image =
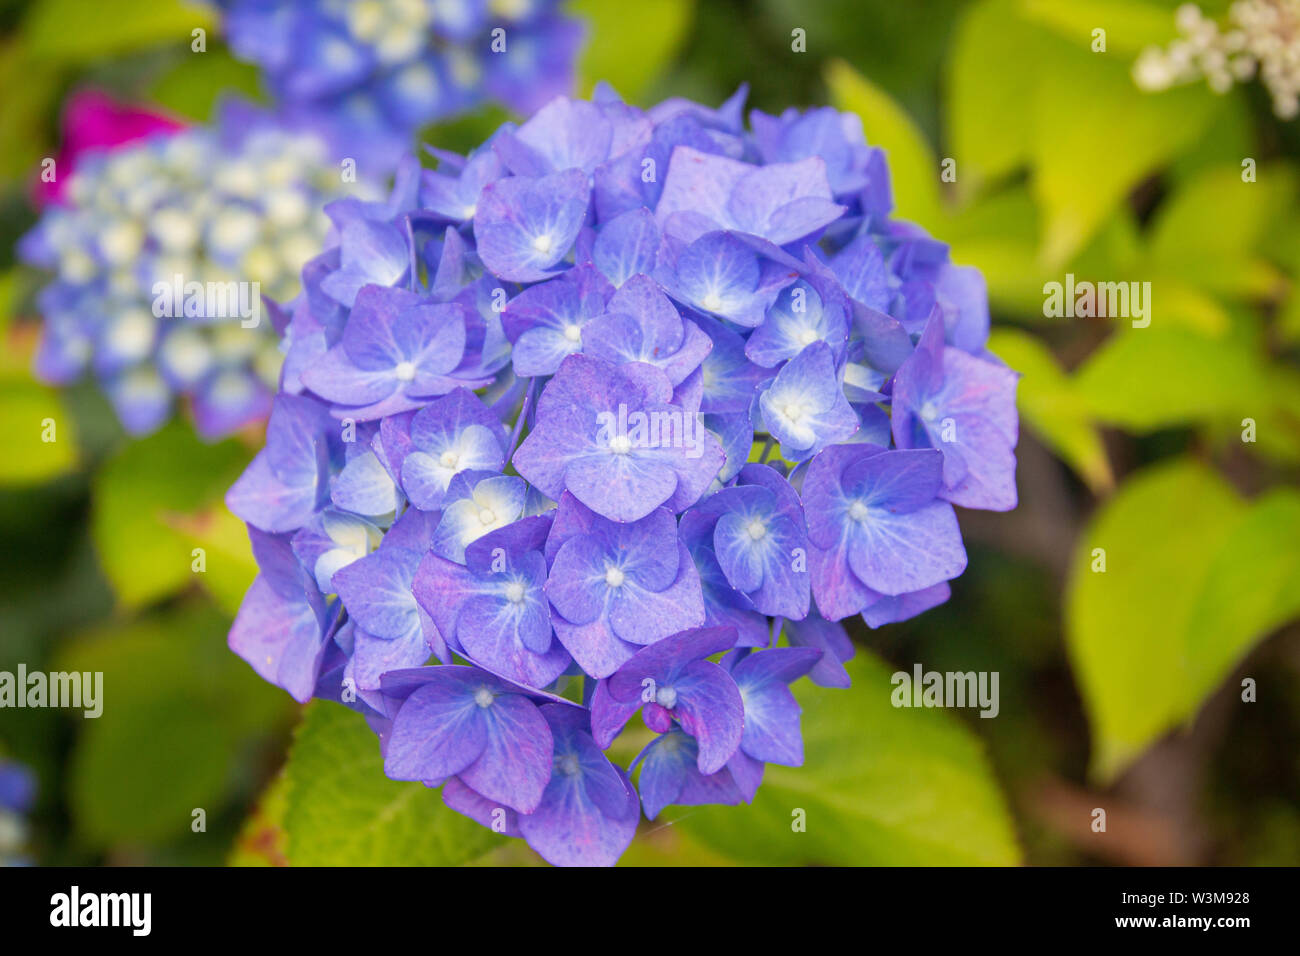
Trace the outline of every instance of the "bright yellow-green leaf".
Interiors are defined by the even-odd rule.
[[[826,66],[825,77],[836,108],[858,114],[862,121],[866,139],[869,144],[882,147],[886,153],[898,216],[928,227],[937,227],[943,216],[939,186],[941,169],[930,145],[908,116],[894,100],[842,60],[833,60]]]
[[[1255,182],[1243,182],[1240,166],[1220,167],[1203,170],[1162,205],[1152,226],[1149,253],[1150,271],[1174,276],[1214,293],[1247,296],[1259,294],[1276,273],[1257,263],[1256,250],[1273,223],[1292,205],[1295,193],[1295,175],[1293,170],[1275,163],[1257,168]]]
[[[34,54],[17,36],[7,41],[0,41],[0,89],[5,92],[0,97],[0,182],[7,183],[18,178],[32,175],[40,159],[54,153],[47,141],[51,115],[57,112],[56,98],[59,87],[59,71],[55,64]]]
[[[379,741],[360,714],[332,702],[315,701],[306,708],[286,766],[287,792],[283,823],[287,836],[287,855],[291,864],[310,866],[450,866],[471,861],[509,839],[449,809],[437,791],[417,782],[392,781],[384,775]]]
[[[190,47],[193,29],[213,30],[214,10],[205,4],[184,2],[180,0],[93,0],[42,0],[30,6],[21,28],[24,42],[33,56],[79,63],[126,53],[156,45],[181,44]]]
[[[1190,674],[1188,694],[1193,707],[1216,687],[1257,639],[1300,615],[1300,492],[1287,488],[1274,490],[1253,503],[1245,519],[1235,529],[1227,544],[1217,553],[1191,617],[1187,656]]]
[[[204,54],[183,57],[155,82],[150,92],[150,99],[160,107],[173,113],[197,122],[205,122],[213,118],[215,104],[223,97],[235,95],[248,99],[257,99],[261,85],[259,72],[254,65],[238,60],[223,49],[213,49]]]
[[[0,384],[0,430],[6,437],[5,452],[0,457],[0,485],[30,484],[44,481],[69,471],[77,465],[79,456],[73,418],[64,405],[57,391],[34,383],[9,383]]]
[[[287,805],[287,777],[282,773],[276,777],[259,798],[253,811],[244,823],[228,860],[229,866],[246,867],[287,866],[287,837],[283,828],[283,819]]]
[[[861,649],[848,666],[853,684],[847,689],[823,688],[802,679],[792,687],[801,705],[806,762],[797,768],[769,764],[753,804],[735,807],[667,808],[656,822],[687,828],[692,838],[741,863],[786,865],[1014,865],[1021,857],[1005,804],[979,742],[952,714],[935,710],[895,708],[892,704],[891,668]],[[798,810],[804,811],[805,833],[792,828]]]
[[[103,567],[120,600],[135,608],[197,582],[202,575],[192,569],[194,539],[182,529],[188,516],[222,507],[224,494],[252,455],[235,440],[209,445],[197,438],[188,422],[175,420],[150,437],[126,444],[95,479],[93,533]],[[209,561],[221,560],[215,554]]]
[[[1036,55],[1039,30],[1025,23],[1019,15],[1019,0],[985,0],[971,5],[956,26],[946,70],[944,112],[945,130],[952,155],[957,161],[957,182],[960,192],[966,192],[986,180],[1008,174],[1028,162],[1032,137],[1032,111],[1026,108],[1027,99],[1042,68]]]
[[[1019,5],[1025,17],[1052,29],[1063,38],[1093,52],[1095,29],[1105,30],[1105,52],[1096,55],[1110,55],[1131,63],[1137,54],[1150,46],[1167,44],[1176,34],[1174,14],[1167,8],[1137,0],[1019,0]]]
[[[1113,484],[1113,477],[1106,451],[1085,404],[1075,390],[1072,382],[1059,367],[1051,353],[1039,339],[1019,331],[1008,329],[996,329],[990,336],[988,348],[1022,375],[1017,390],[1017,404],[1026,423],[1078,473],[1094,492],[1100,494],[1109,490]]]
[[[586,44],[579,62],[581,94],[587,97],[597,82],[602,80],[613,86],[628,102],[638,103],[678,49],[694,15],[694,0],[639,0],[635,3],[612,4],[598,0],[576,0],[571,6],[572,12],[583,20],[587,33]]]
[[[1256,641],[1300,612],[1300,495],[1291,490],[1273,493],[1252,504],[1244,503],[1221,478],[1198,463],[1179,461],[1145,471],[1125,484],[1092,521],[1079,540],[1067,594],[1067,646],[1089,718],[1093,741],[1092,772],[1102,782],[1113,778],[1163,734],[1188,721]]]
[[[1178,327],[1160,327],[1156,324],[1160,306],[1155,300],[1151,328],[1119,330],[1092,354],[1075,376],[1079,393],[1098,420],[1140,432],[1197,422],[1230,420],[1271,405],[1262,362],[1252,343],[1232,334],[1215,339]]]
[[[1033,190],[1044,216],[1043,258],[1048,265],[1062,265],[1083,246],[1135,186],[1173,158],[1205,128],[1222,102],[1203,90],[1187,87],[1153,95],[1138,90],[1130,76],[1128,63],[1116,57],[1092,53],[1046,33],[1043,51],[1052,67],[1044,70],[1033,88],[1034,131],[1032,144]]]
[[[201,558],[203,570],[196,573],[198,579],[223,609],[233,616],[238,611],[244,595],[258,571],[245,524],[223,505],[219,504],[195,513],[163,516],[166,523],[189,539],[192,571]],[[203,549],[200,555],[194,555],[194,549]]]
[[[1187,643],[1198,593],[1204,588],[1214,559],[1245,512],[1245,506],[1221,478],[1197,464],[1183,461],[1149,470],[1127,482],[1096,516],[1079,539],[1066,598],[1067,647],[1092,731],[1092,773],[1102,781],[1110,780],[1158,737],[1192,715],[1185,688],[1191,672]]]

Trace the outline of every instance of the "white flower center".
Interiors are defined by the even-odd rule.
[[[517,604],[522,602],[525,591],[524,585],[518,581],[512,581],[506,586],[505,595],[508,601]]]
[[[757,541],[765,537],[767,530],[763,522],[759,519],[754,519],[748,524],[746,529],[751,539]]]
[[[624,582],[625,576],[622,570],[615,566],[610,566],[605,573],[605,580],[608,586],[614,588],[620,587]]]
[[[493,704],[494,696],[488,688],[484,687],[480,687],[474,694],[474,702],[481,708],[487,708]]]
[[[497,517],[494,512],[489,508],[484,508],[480,510],[478,517],[482,525],[489,525],[496,521]]]
[[[862,501],[853,501],[848,510],[849,517],[853,520],[859,522],[863,521],[868,516],[868,508]]]
[[[534,238],[532,242],[533,248],[538,252],[544,254],[548,253],[551,249],[553,244],[553,237],[549,234],[541,234]]]
[[[798,333],[797,338],[799,343],[804,346],[809,345],[818,340],[818,336],[815,330],[808,328],[803,328]]]
[[[921,417],[927,421],[932,421],[938,416],[938,410],[933,402],[927,400],[923,405],[920,411]]]
[[[446,468],[453,469],[457,467],[458,463],[458,455],[452,451],[445,451],[440,458],[441,465]]]
[[[671,687],[659,687],[655,692],[655,699],[658,704],[666,709],[672,709],[677,704],[677,695],[675,689]]]
[[[630,449],[631,445],[629,438],[625,435],[620,434],[613,437],[610,441],[610,450],[616,454],[627,454]]]
[[[579,342],[581,338],[581,327],[575,324],[570,324],[565,326],[563,333],[567,341],[574,342]]]
[[[714,291],[710,291],[703,299],[701,304],[709,311],[717,311],[722,307],[723,303],[719,295]]]
[[[802,402],[792,401],[784,404],[781,408],[781,413],[791,422],[797,424],[807,414],[807,408]]]
[[[413,363],[409,361],[402,361],[397,364],[394,369],[394,375],[399,381],[410,382],[415,376],[416,369]]]

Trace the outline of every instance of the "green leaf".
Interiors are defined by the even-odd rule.
[[[1120,330],[1092,354],[1076,376],[1077,389],[1087,405],[1099,420],[1139,432],[1196,422],[1234,420],[1270,405],[1264,367],[1252,343],[1243,336],[1229,335],[1215,339],[1178,327],[1158,329],[1154,315],[1151,328]],[[1159,298],[1153,294],[1155,316],[1160,314]]]
[[[204,5],[173,0],[150,0],[146,4],[135,0],[98,0],[89,4],[81,0],[43,0],[30,6],[22,27],[22,36],[29,52],[36,58],[48,58],[74,63],[86,63],[102,58],[116,56],[160,44],[190,44],[194,28],[212,29],[213,11]]]
[[[1092,52],[1093,29],[1105,29],[1106,51],[1095,55],[1110,55],[1130,61],[1149,46],[1165,46],[1176,34],[1175,18],[1170,10],[1138,0],[1070,0],[1069,4],[1055,0],[1020,0],[1020,6],[1027,18],[1043,24],[1062,37]]]
[[[1300,611],[1300,500],[1294,492],[1279,493],[1247,506],[1219,476],[1196,462],[1181,460],[1147,470],[1128,481],[1094,518],[1079,540],[1066,599],[1067,647],[1092,729],[1092,774],[1107,783],[1161,735],[1194,717],[1201,703],[1256,640]]]
[[[1046,64],[1033,88],[1034,131],[1031,148],[1034,194],[1044,215],[1043,258],[1048,265],[1062,265],[1083,247],[1133,188],[1195,141],[1224,103],[1202,89],[1186,87],[1151,95],[1138,90],[1130,75],[1128,62],[1120,57],[1091,53],[1045,32],[1039,50]]]
[[[77,466],[79,458],[74,419],[67,409],[58,391],[30,381],[11,381],[0,381],[0,433],[6,436],[4,454],[0,456],[0,485],[24,485],[42,482],[66,473]]]
[[[51,116],[57,112],[56,98],[60,79],[57,66],[42,58],[34,56],[18,37],[0,43],[0,89],[7,91],[21,90],[21,95],[7,95],[0,97],[0,184],[35,174],[35,167],[42,158],[53,155],[53,149],[48,139]]]
[[[806,764],[796,769],[769,764],[753,805],[733,807],[674,808],[665,812],[661,825],[679,821],[692,837],[739,862],[781,865],[1013,865],[1020,857],[1007,809],[979,742],[956,718],[939,710],[895,708],[891,702],[891,670],[885,663],[860,649],[848,666],[854,684],[848,689],[821,688],[802,680],[793,688],[801,705]],[[795,832],[791,825],[799,808],[806,812],[806,832]]]
[[[214,107],[222,97],[237,94],[247,99],[257,100],[260,90],[259,73],[254,65],[237,60],[223,49],[213,49],[206,53],[183,56],[151,86],[149,98],[161,108],[196,122],[206,122],[213,117]]]
[[[861,118],[867,142],[886,151],[896,206],[899,215],[925,226],[935,226],[944,219],[939,187],[940,168],[928,141],[897,103],[844,61],[832,60],[825,69],[825,77],[834,104],[839,109],[855,113]]]
[[[1032,111],[1026,108],[1026,92],[1032,89],[1041,67],[1035,54],[1039,31],[1025,23],[1019,15],[1020,0],[988,0],[970,5],[955,29],[945,77],[946,103],[944,113],[946,139],[958,164],[958,182],[965,191],[988,179],[1004,176],[1028,161],[1032,139]]]
[[[477,858],[508,839],[444,806],[438,791],[417,782],[396,782],[385,777],[377,738],[360,715],[337,704],[317,701],[307,705],[286,766],[288,792],[284,817],[288,859],[292,865],[327,866],[459,865]]]
[[[638,103],[679,48],[694,15],[694,0],[641,0],[634,4],[612,4],[598,0],[575,0],[570,10],[583,20],[587,30],[587,42],[579,61],[580,88],[583,96],[589,96],[597,81],[603,80],[611,85],[630,103]]]
[[[259,798],[253,811],[243,824],[229,858],[228,865],[238,867],[262,867],[287,865],[286,849],[287,843],[283,827],[283,820],[287,804],[287,778],[282,772],[276,777]]]
[[[1252,297],[1267,293],[1274,277],[1254,256],[1269,228],[1293,203],[1295,192],[1295,171],[1274,163],[1258,168],[1256,182],[1243,182],[1240,166],[1219,167],[1203,170],[1161,206],[1151,230],[1149,254],[1150,267],[1140,271],[1167,274],[1214,293]]]
[[[203,549],[204,570],[198,577],[200,582],[223,610],[233,616],[238,611],[246,592],[258,572],[246,525],[222,504],[192,515],[178,515],[167,519],[167,523],[186,538],[191,547],[190,555],[195,547]]]
[[[106,573],[118,596],[129,607],[139,606],[183,588],[199,577],[192,569],[194,540],[184,529],[184,516],[220,507],[224,494],[249,461],[249,452],[235,440],[209,445],[197,438],[188,422],[175,420],[150,437],[126,444],[95,479],[93,535]]]
[[[1216,555],[1192,613],[1187,656],[1190,674],[1187,695],[1196,702],[1212,691],[1262,635],[1267,634],[1300,615],[1300,493],[1293,489],[1277,489],[1254,501],[1248,514]]]
[[[92,845],[104,846],[157,841],[190,833],[192,810],[202,807],[210,818],[227,803],[237,756],[244,740],[267,733],[287,710],[287,697],[261,680],[225,646],[228,619],[202,604],[188,604],[179,610],[150,616],[83,636],[63,651],[54,669],[102,674],[102,715],[92,719],[72,711],[79,731],[70,766],[69,799],[79,835]]]
[[[1113,476],[1107,455],[1099,433],[1092,423],[1089,409],[1045,345],[1026,333],[1008,329],[997,329],[989,337],[988,348],[1022,376],[1017,389],[1017,404],[1024,419],[1044,441],[1072,467],[1096,494],[1108,492],[1113,484]]]

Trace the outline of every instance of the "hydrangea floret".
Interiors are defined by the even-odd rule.
[[[525,841],[552,864],[613,864],[631,841],[641,814],[654,820],[669,806],[752,800],[768,763],[802,764],[801,709],[789,686],[803,677],[828,688],[849,685],[847,618],[875,628],[941,604],[967,561],[954,506],[1003,510],[1015,507],[1016,375],[986,350],[989,308],[979,272],[951,264],[945,244],[893,216],[884,153],[868,144],[856,117],[825,108],[743,118],[744,90],[716,110],[680,99],[637,110],[603,87],[590,102],[557,97],[521,125],[506,124],[469,157],[443,155],[433,171],[406,162],[386,205],[342,201],[329,208],[341,240],[308,263],[286,330],[287,362],[263,449],[226,499],[248,526],[260,569],[229,636],[232,649],[297,700],[335,699],[363,713],[378,736],[387,776],[440,787],[448,807]],[[650,735],[639,755],[625,742]]]

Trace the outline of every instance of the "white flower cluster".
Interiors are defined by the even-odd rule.
[[[1183,4],[1176,13],[1176,24],[1181,36],[1166,48],[1152,47],[1144,51],[1134,65],[1133,76],[1140,89],[1156,91],[1204,78],[1213,91],[1224,94],[1235,84],[1258,76],[1272,96],[1275,115],[1288,120],[1300,114],[1300,0],[1238,0],[1230,6],[1226,29],[1204,14],[1195,4]]]

